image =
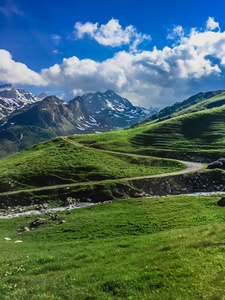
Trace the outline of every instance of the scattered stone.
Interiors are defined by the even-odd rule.
[[[218,206],[224,207],[225,205],[225,197],[222,197],[217,203]]]
[[[3,239],[6,241],[11,241],[11,239],[6,237]]]
[[[77,200],[76,199],[71,197],[67,197],[65,201],[64,202],[65,207],[66,206],[76,204]]]
[[[19,234],[20,232],[29,231],[29,228],[25,226],[24,226],[18,229]]]
[[[46,209],[50,206],[49,205],[48,203],[43,203],[45,204],[40,204],[35,207],[35,210],[39,210]]]
[[[58,223],[61,224],[62,224],[66,222],[65,220],[62,220]]]
[[[59,220],[59,218],[58,214],[53,214],[52,216],[51,214],[50,220]]]
[[[18,240],[13,243],[23,243],[23,241],[22,240]]]
[[[67,211],[69,212],[66,212],[66,216],[67,215],[71,214],[71,211]]]
[[[37,219],[30,223],[29,228],[33,229],[36,228],[45,223],[45,220],[41,218],[37,218]]]

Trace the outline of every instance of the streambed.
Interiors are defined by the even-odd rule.
[[[11,212],[6,211],[4,212],[0,212],[0,219],[8,219],[18,217],[26,216],[39,215],[49,213],[53,213],[68,210],[68,211],[74,209],[83,208],[99,204],[113,202],[111,201],[106,201],[104,202],[96,202],[98,203],[90,202],[78,202],[72,205],[66,206],[50,207],[45,209],[37,210],[26,210],[22,212],[13,211]],[[169,195],[161,196],[161,197],[180,196],[184,195],[189,196],[202,196],[225,195],[225,191],[220,191],[214,192],[216,191],[212,192],[200,192],[183,194],[173,195]],[[160,196],[154,196],[150,195],[152,196],[147,196],[144,198],[153,198],[158,197]]]
[[[75,204],[67,206],[49,207],[45,209],[35,210],[27,210],[20,212],[15,211],[7,212],[1,212],[0,215],[0,219],[8,219],[12,218],[25,216],[40,215],[48,213],[53,213],[61,211],[69,210],[87,207],[94,205],[98,203],[86,202],[78,202]]]

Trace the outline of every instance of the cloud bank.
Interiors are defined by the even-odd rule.
[[[170,47],[167,46],[160,50],[155,47],[150,51],[129,52],[123,51],[119,51],[112,57],[102,62],[97,62],[90,59],[83,59],[81,60],[77,57],[64,58],[61,64],[56,64],[50,68],[44,69],[37,73],[27,68],[24,64],[14,61],[9,52],[0,49],[0,80],[14,83],[18,83],[34,85],[65,87],[74,94],[78,92],[83,93],[93,91],[103,91],[111,89],[133,101],[133,103],[145,106],[164,106],[170,104],[175,101],[182,100],[186,97],[198,91],[211,89],[210,84],[216,81],[222,83],[224,77],[225,67],[225,32],[218,31],[212,31],[219,28],[219,24],[215,22],[213,18],[209,18],[205,30],[200,30],[193,28],[186,35],[184,29],[180,26],[174,28],[168,38],[174,39],[175,44]],[[86,23],[80,27],[79,33],[82,38],[87,32],[91,35],[99,31],[99,40],[103,43],[119,44],[129,40],[126,35],[129,30],[121,29],[123,33],[118,35],[118,39],[111,39],[114,35],[116,31],[112,31],[112,35],[104,33],[104,37],[101,38],[98,24]],[[104,26],[100,32],[106,30]]]

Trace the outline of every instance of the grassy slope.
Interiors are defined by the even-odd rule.
[[[152,124],[150,123],[146,123],[133,129],[95,135],[77,136],[73,138],[77,141],[91,146],[105,149],[118,150],[132,153],[140,153],[165,156],[170,155],[176,156],[188,154],[197,156],[208,157],[213,159],[219,156],[224,156],[225,142],[225,106],[209,109],[198,112],[187,114],[163,121]]]
[[[0,260],[0,298],[5,300],[36,299],[158,299],[222,299],[225,295],[224,289],[225,263],[224,228],[225,212],[224,208],[216,206],[216,201],[221,198],[217,196],[203,197],[178,196],[166,198],[148,198],[121,200],[81,210],[74,210],[71,215],[59,214],[67,222],[57,226],[60,221],[52,221],[46,216],[46,224],[34,231],[26,232],[17,237],[16,230],[21,226],[26,226],[34,217],[19,218],[11,220],[0,220],[1,237],[0,242],[1,255]],[[23,240],[23,244],[3,241],[4,236]]]
[[[7,182],[12,181],[16,183],[16,187],[42,186],[66,183],[83,182],[92,180],[113,179],[128,177],[150,175],[174,171],[184,168],[183,164],[176,161],[133,155],[108,153],[104,151],[75,146],[59,138],[39,144],[24,151],[11,156],[4,159],[0,160],[0,182]]]
[[[212,108],[217,107],[223,106],[225,103],[225,92],[222,93],[211,98],[207,99],[195,104],[190,106],[190,107],[183,109],[179,112],[174,115],[175,116],[191,113],[196,112],[203,110]]]
[[[199,93],[181,102],[177,102],[170,106],[166,107],[148,118],[145,121],[139,122],[142,123],[153,121],[157,119],[161,119],[161,120],[172,117],[180,115],[187,113],[198,111],[202,109],[216,107],[220,106],[224,104],[224,101],[219,101],[221,100],[225,100],[225,91],[223,90],[217,90],[219,91],[214,91],[203,93]],[[203,105],[208,102],[208,99],[210,104],[211,102],[211,107],[207,107],[207,105]]]

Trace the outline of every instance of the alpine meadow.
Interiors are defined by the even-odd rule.
[[[225,96],[225,35],[224,2],[220,0],[215,4],[203,1],[152,1],[116,0],[112,2],[96,1],[35,1],[3,0],[0,6],[0,231],[0,300],[112,300],[116,299],[137,300],[214,300],[225,299],[224,279],[225,275]]]

